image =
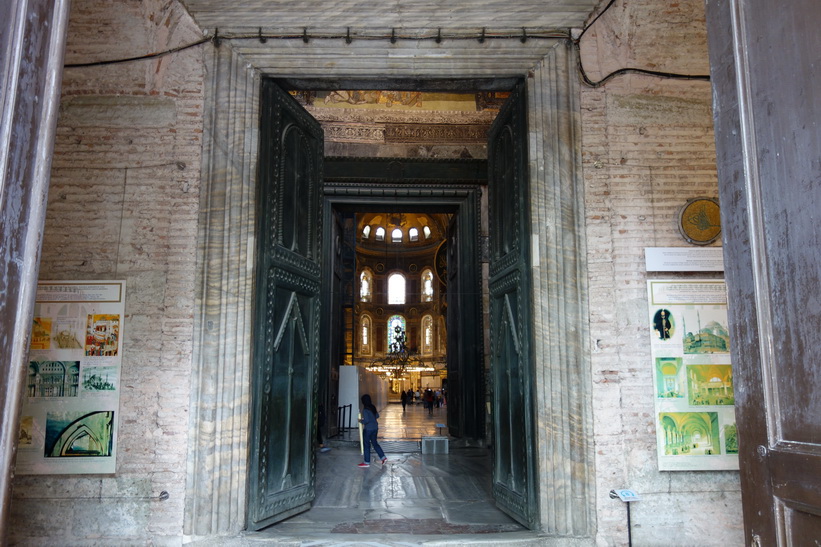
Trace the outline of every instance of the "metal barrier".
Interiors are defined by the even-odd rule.
[[[338,434],[342,434],[348,430],[353,429],[352,424],[352,403],[347,405],[338,407],[337,420],[337,428]]]

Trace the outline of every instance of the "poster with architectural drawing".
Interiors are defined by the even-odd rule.
[[[125,306],[125,281],[41,281],[38,286],[34,312],[25,396],[19,430],[19,440],[16,471],[20,474],[115,473],[122,353],[123,325]]]
[[[724,280],[648,280],[649,311],[648,320],[650,328],[659,470],[738,470],[738,452],[734,408],[734,391],[729,339],[726,288]]]

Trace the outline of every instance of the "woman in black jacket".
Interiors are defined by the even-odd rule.
[[[369,394],[365,394],[360,398],[363,406],[361,418],[359,422],[363,424],[363,451],[364,461],[357,466],[363,468],[369,467],[370,463],[370,450],[372,445],[383,465],[388,461],[381,447],[377,442],[378,426],[377,420],[379,415],[373,403]]]

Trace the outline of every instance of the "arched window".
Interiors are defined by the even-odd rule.
[[[403,238],[403,233],[401,229],[400,228],[396,228],[392,230],[391,234],[391,238],[392,242],[401,242]]]
[[[381,227],[377,227],[375,234],[375,239],[378,241],[384,241],[385,237],[385,228],[380,226]]]
[[[418,229],[414,227],[415,228],[410,228],[408,233],[409,235],[409,240],[413,242],[418,241],[419,239],[419,233]]]
[[[388,304],[405,304],[406,298],[405,294],[406,288],[406,281],[404,276],[400,273],[392,273],[388,279]]]
[[[366,225],[363,229],[362,234],[363,239],[368,239],[370,235],[371,229],[370,225]]]
[[[434,294],[433,283],[433,273],[430,269],[426,269],[422,271],[421,280],[421,302],[432,302]]]
[[[425,236],[425,239],[430,239],[432,234],[430,227],[426,226],[423,227],[423,232]]]
[[[440,316],[438,320],[438,328],[436,334],[437,344],[437,348],[439,352],[445,352],[447,348],[447,336],[445,318]]]
[[[429,315],[427,315],[422,318],[421,326],[422,334],[421,346],[423,355],[431,355],[433,352],[433,345],[434,341],[433,332],[433,318]]]
[[[393,344],[397,342],[396,338],[398,334],[405,332],[406,322],[404,317],[400,315],[393,315],[388,320],[387,347],[390,352]],[[397,333],[397,327],[399,327],[399,331]]]
[[[363,270],[360,275],[360,302],[371,302],[372,298],[373,290],[373,277],[372,273],[368,270]]]
[[[372,355],[372,346],[371,342],[372,336],[372,326],[370,316],[364,315],[361,320],[360,329],[360,347],[362,355]]]

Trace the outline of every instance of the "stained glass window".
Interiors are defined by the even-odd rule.
[[[372,300],[372,296],[373,278],[372,273],[368,270],[363,270],[360,275],[360,301],[365,302],[369,302]]]
[[[422,320],[422,353],[425,355],[429,355],[433,353],[433,318],[429,315],[425,315]]]
[[[430,269],[426,269],[422,271],[421,282],[422,287],[421,296],[421,302],[429,302],[433,301],[434,292],[433,285],[433,274]]]
[[[388,351],[391,351],[392,345],[397,343],[396,338],[398,334],[405,332],[406,323],[405,318],[400,315],[393,315],[388,320],[388,336],[387,340],[388,346]],[[397,327],[399,327],[400,331],[397,331]]]

